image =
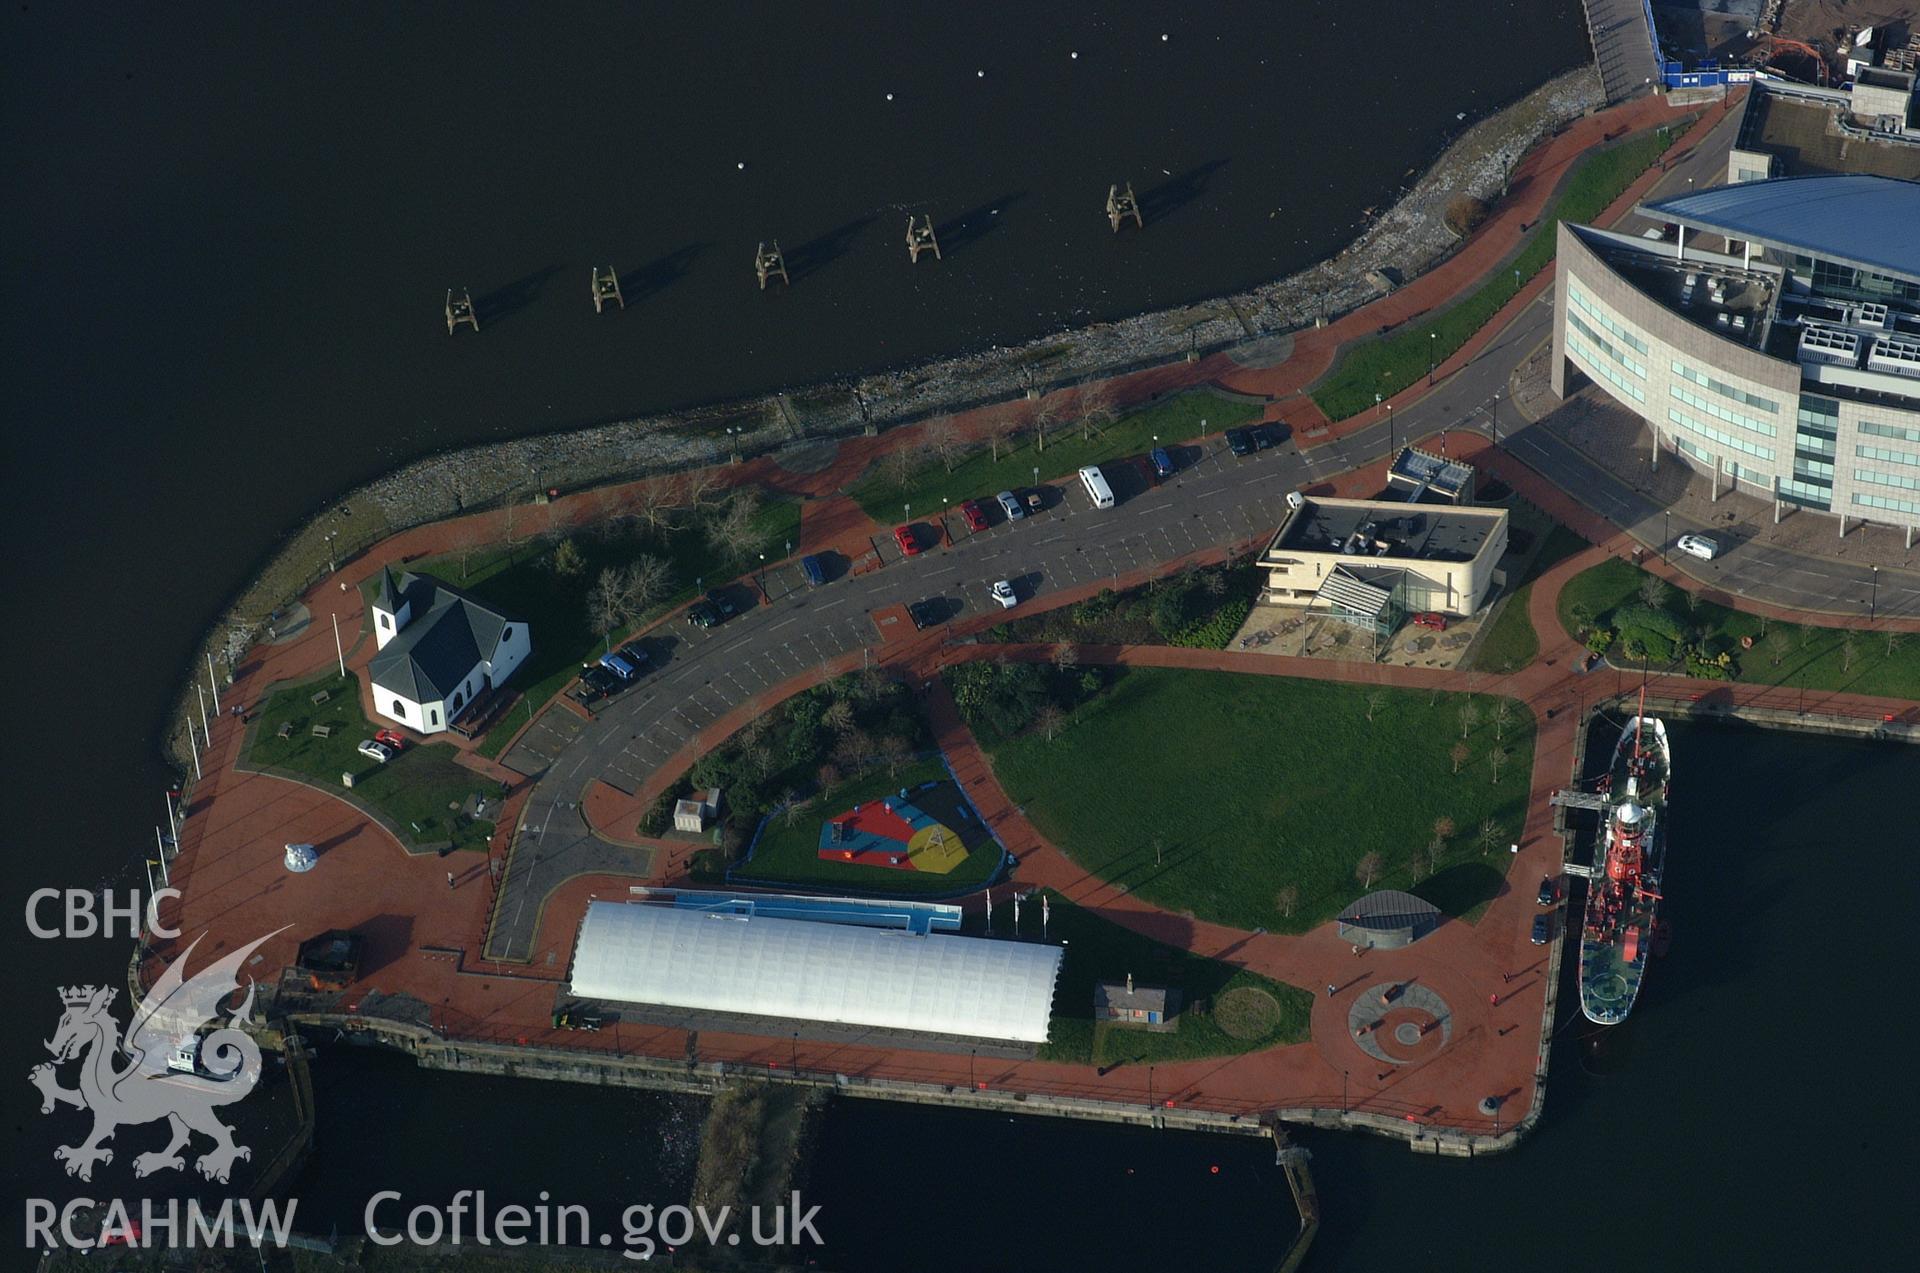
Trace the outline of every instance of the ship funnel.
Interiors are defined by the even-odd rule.
[[[1631,800],[1618,807],[1616,815],[1617,821],[1624,825],[1636,825],[1644,818],[1646,811],[1643,807]]]

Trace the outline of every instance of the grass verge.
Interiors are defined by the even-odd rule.
[[[257,720],[247,759],[255,766],[302,778],[333,791],[375,812],[410,851],[425,851],[450,842],[455,848],[484,848],[495,827],[490,820],[468,817],[451,806],[463,806],[471,796],[497,801],[497,785],[456,762],[457,750],[446,744],[414,744],[383,765],[357,753],[357,746],[376,732],[360,708],[357,681],[331,675],[279,690],[267,702]],[[332,730],[327,738],[313,736],[312,727],[317,724]],[[330,698],[316,707],[310,698],[323,690]],[[351,790],[341,785],[342,773],[355,775]],[[288,738],[277,737],[282,724],[291,726]]]
[[[1443,362],[1474,336],[1525,284],[1554,258],[1557,222],[1590,223],[1627,189],[1672,143],[1676,134],[1664,127],[1586,156],[1548,207],[1517,257],[1465,298],[1430,319],[1414,322],[1391,334],[1350,347],[1341,356],[1336,367],[1309,392],[1326,416],[1337,421],[1374,407],[1375,394],[1388,398],[1422,379],[1431,365]]]
[[[1507,598],[1474,652],[1471,666],[1476,670],[1503,673],[1517,670],[1531,664],[1539,654],[1539,638],[1529,614],[1532,582],[1553,565],[1586,547],[1586,541],[1569,529],[1556,525],[1549,529],[1527,567],[1521,584]]]
[[[1327,920],[1368,887],[1410,888],[1454,916],[1468,916],[1498,889],[1507,864],[1504,848],[1523,825],[1535,726],[1525,706],[1490,696],[1382,689],[1265,676],[1136,667],[1100,696],[1075,711],[1051,742],[1038,732],[987,744],[1002,784],[1040,831],[1086,868],[1164,909],[1234,926],[1300,932]]]
[[[1048,938],[1065,941],[1065,953],[1056,990],[1049,1042],[1041,1048],[1041,1059],[1108,1066],[1227,1056],[1303,1041],[1309,1036],[1312,993],[1149,938],[1077,906],[1049,890]],[[1093,991],[1097,982],[1123,982],[1130,972],[1136,985],[1178,988],[1184,1001],[1173,1032],[1159,1032],[1093,1019]],[[1038,899],[1031,899],[1021,914],[1023,932],[1039,937],[1041,914]]]
[[[877,521],[887,526],[899,521],[905,504],[930,514],[966,498],[987,498],[1002,490],[1032,485],[1036,468],[1042,478],[1073,472],[1081,467],[1145,453],[1152,448],[1156,436],[1163,445],[1218,432],[1258,417],[1261,406],[1204,392],[1189,391],[1108,424],[1090,438],[1082,438],[1071,423],[1061,422],[1039,450],[1030,439],[1001,447],[998,461],[986,447],[958,460],[950,470],[938,460],[911,469],[902,481],[877,470],[855,483],[848,493]]]
[[[1621,621],[1638,619],[1649,608],[1663,615],[1707,655],[1729,654],[1732,680],[1920,700],[1920,637],[1896,632],[1871,632],[1784,623],[1699,599],[1696,594],[1675,589],[1623,559],[1610,558],[1568,580],[1559,599],[1559,620],[1568,632],[1582,639],[1594,629],[1614,633],[1616,651],[1637,661],[1641,652],[1628,653]],[[1638,634],[1653,668],[1683,666],[1677,650],[1666,656],[1655,635]],[[1659,596],[1659,605],[1649,606],[1648,595]]]

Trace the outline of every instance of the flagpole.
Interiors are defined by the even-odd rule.
[[[986,923],[986,931],[987,935],[991,935],[992,911],[993,906],[990,886],[985,889],[986,905],[985,915]]]
[[[190,746],[194,762],[196,777],[198,779],[204,776],[200,761],[197,741],[191,730],[191,718],[186,721]]]
[[[331,616],[340,676],[344,679],[346,675],[344,665],[344,656],[339,631],[338,618],[337,613]]]
[[[161,836],[160,830],[156,825],[155,829],[157,845],[159,849],[162,885],[168,884],[167,862],[165,844]]]
[[[200,710],[203,726],[203,732],[206,736],[208,748],[211,748],[210,728],[208,722],[205,699],[196,681],[196,696],[199,701]]]
[[[210,647],[206,652],[206,657],[209,674],[210,693],[212,693],[216,711],[219,707],[217,687],[217,679]]]
[[[169,828],[177,849],[179,840],[178,828],[171,795],[163,791],[163,799],[169,816]]]
[[[147,893],[150,900],[156,891],[153,878],[153,859],[146,859],[145,862],[147,879],[149,888]]]

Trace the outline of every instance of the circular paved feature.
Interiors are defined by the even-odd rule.
[[[1374,1059],[1396,1066],[1428,1059],[1451,1042],[1452,1010],[1442,995],[1419,983],[1383,982],[1368,987],[1355,996],[1348,1010],[1348,1033],[1357,1047]]]

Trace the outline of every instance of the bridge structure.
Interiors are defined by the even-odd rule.
[[[1596,63],[1601,75],[1607,104],[1612,105],[1651,91],[1662,80],[1650,0],[1582,0]]]

